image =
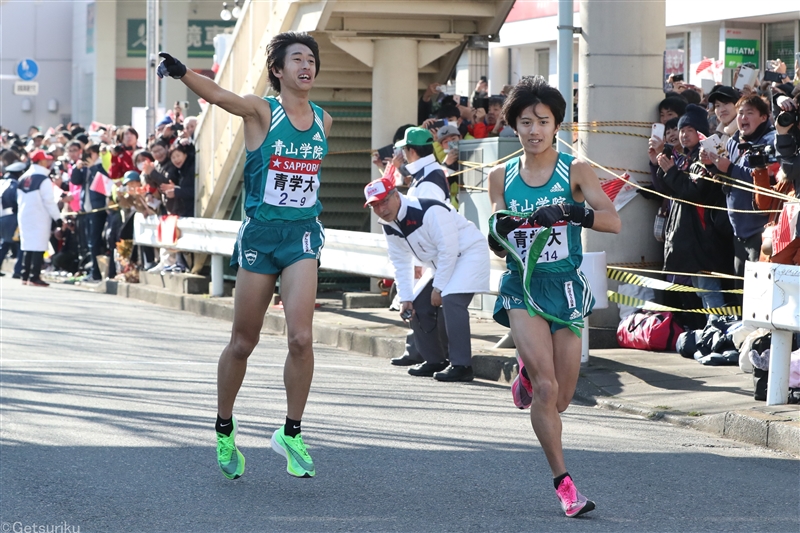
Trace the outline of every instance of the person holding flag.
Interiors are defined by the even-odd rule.
[[[522,78],[505,102],[502,112],[504,121],[518,133],[524,153],[493,169],[489,176],[489,194],[494,213],[490,219],[489,246],[499,257],[506,257],[508,269],[502,276],[494,316],[497,322],[510,328],[518,351],[520,373],[511,385],[515,405],[521,409],[530,408],[531,423],[551,468],[557,496],[567,517],[574,517],[595,509],[595,504],[579,493],[566,469],[561,439],[562,427],[560,413],[567,409],[575,390],[580,369],[581,347],[580,336],[584,318],[591,312],[594,301],[587,279],[580,271],[582,259],[581,232],[583,228],[618,234],[622,225],[611,201],[602,190],[599,180],[588,164],[554,148],[554,138],[565,115],[566,102],[558,90],[548,85],[541,76]]]
[[[96,258],[103,246],[102,241],[102,234],[107,218],[106,207],[108,198],[111,194],[111,181],[101,161],[99,144],[91,144],[84,149],[83,158],[77,161],[70,175],[70,183],[81,188],[80,200],[81,226],[91,261],[91,268],[86,276],[86,280],[98,281],[103,278]]]
[[[286,457],[288,474],[298,477],[313,477],[317,471],[301,436],[301,419],[306,405],[313,374],[312,323],[316,296],[318,260],[324,240],[324,229],[317,217],[322,208],[318,196],[321,162],[328,150],[327,137],[332,124],[331,116],[308,99],[320,69],[319,46],[307,33],[288,32],[275,35],[267,46],[267,64],[271,86],[280,96],[263,98],[252,94],[240,96],[224,89],[211,80],[188,69],[178,60],[163,52],[157,75],[178,79],[209,103],[243,118],[246,155],[244,175],[246,217],[240,229],[231,263],[237,270],[232,335],[219,360],[217,377],[218,409],[216,427],[218,464],[225,478],[236,479],[244,473],[245,459],[234,443],[238,423],[232,412],[235,400],[244,378],[248,359],[258,342],[265,314],[272,299],[277,278],[281,276],[281,291],[287,327],[288,353],[284,368],[284,381],[287,398],[286,423],[273,433],[271,443],[273,450]]]

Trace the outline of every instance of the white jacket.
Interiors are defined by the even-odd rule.
[[[434,269],[433,287],[440,290],[443,295],[488,292],[490,264],[488,247],[485,238],[474,225],[444,203],[434,200],[409,197],[400,194],[401,204],[396,220],[390,223],[380,219],[387,240],[389,257],[395,269],[395,278],[400,301],[414,301],[413,263],[415,257],[424,265]]]
[[[17,213],[20,236],[20,246],[22,251],[40,252],[47,251],[51,230],[52,221],[61,218],[56,202],[53,185],[48,175],[49,170],[34,163],[19,179],[17,193],[18,213]]]

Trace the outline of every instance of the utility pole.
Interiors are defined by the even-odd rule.
[[[564,122],[572,122],[573,106],[573,0],[559,0],[558,11],[558,38],[557,42],[558,70],[558,87],[566,102]],[[563,150],[568,146],[572,146],[572,131],[565,129],[560,129],[558,136],[566,145],[559,146],[558,150]]]
[[[159,28],[159,0],[147,0],[147,17],[146,24],[147,30],[146,53],[147,60],[146,73],[146,126],[147,130],[144,134],[142,138],[147,139],[149,135],[155,132],[156,120],[156,114],[158,107],[158,80],[156,72],[158,64],[159,38],[158,32]]]

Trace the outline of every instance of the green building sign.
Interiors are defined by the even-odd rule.
[[[187,27],[187,46],[189,58],[211,58],[214,53],[213,39],[217,35],[223,33],[232,33],[236,21],[206,20],[189,20]],[[145,19],[127,19],[127,57],[145,57],[146,51],[147,32]]]
[[[725,44],[725,55],[724,68],[734,68],[746,63],[751,63],[758,67],[759,65],[759,40],[741,39],[726,39]]]

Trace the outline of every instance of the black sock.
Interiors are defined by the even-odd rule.
[[[554,484],[554,488],[557,490],[561,482],[562,481],[567,477],[571,477],[568,472],[565,472],[565,473],[555,478],[554,478],[553,482]]]
[[[286,420],[284,428],[284,432],[287,436],[295,438],[301,431],[301,420],[293,420],[286,416]]]
[[[217,432],[223,434],[227,436],[231,435],[233,429],[232,418],[224,419],[218,415],[217,418],[215,428]]]

